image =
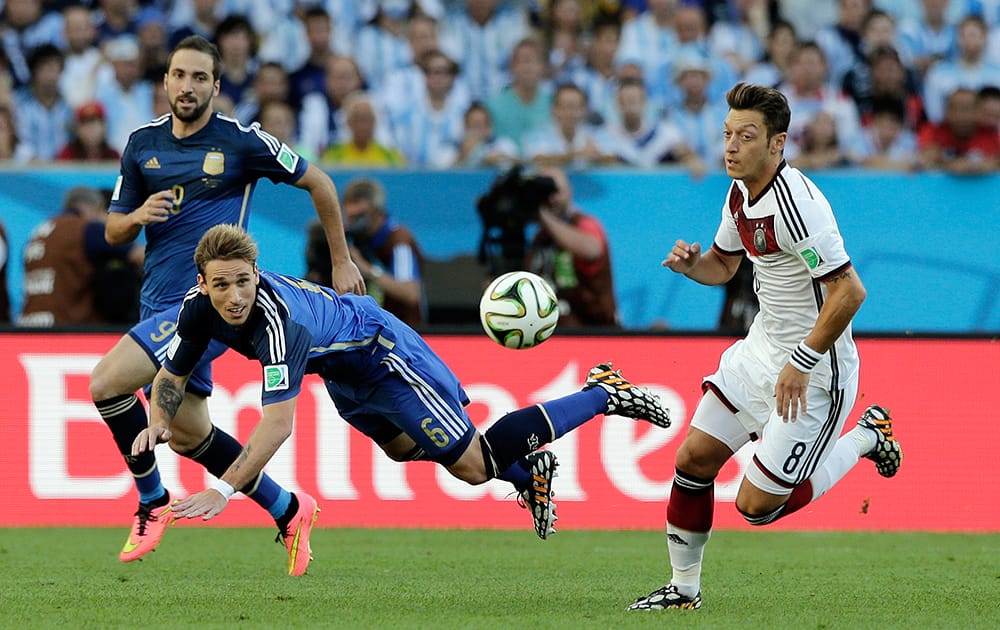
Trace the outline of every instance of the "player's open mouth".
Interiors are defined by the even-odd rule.
[[[242,316],[246,309],[242,304],[241,306],[228,308],[227,311],[233,319],[238,319]]]

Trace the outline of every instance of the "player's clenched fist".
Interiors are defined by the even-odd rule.
[[[168,190],[155,193],[148,198],[145,203],[133,212],[136,222],[142,225],[147,225],[151,223],[161,223],[167,221],[174,206],[175,200],[173,192]]]

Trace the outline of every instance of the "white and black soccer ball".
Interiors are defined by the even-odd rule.
[[[489,337],[500,345],[513,349],[523,349],[533,347],[543,342],[553,334],[559,318],[559,305],[555,292],[546,280],[535,274],[525,271],[513,271],[494,278],[483,294],[480,303],[480,317],[483,328]]]

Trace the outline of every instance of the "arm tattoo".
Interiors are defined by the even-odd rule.
[[[829,282],[832,284],[837,282],[841,280],[845,280],[853,276],[851,269],[847,269],[841,273],[829,279]]]
[[[170,419],[174,418],[183,399],[184,394],[182,390],[178,389],[172,381],[164,379],[159,382],[155,392],[155,400],[157,405]]]

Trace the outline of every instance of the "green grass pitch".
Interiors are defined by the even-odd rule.
[[[624,612],[627,603],[664,583],[669,576],[662,532],[562,532],[543,543],[529,531],[466,531],[319,529],[313,533],[314,560],[306,577],[286,577],[284,547],[274,543],[272,530],[207,528],[187,523],[170,529],[158,550],[139,563],[120,564],[116,557],[126,529],[0,529],[0,628],[333,628],[531,628],[732,628],[793,629],[926,628],[1000,628],[1000,535],[956,535],[913,533],[859,533],[715,532],[709,546],[703,576],[704,607],[697,611]]]

